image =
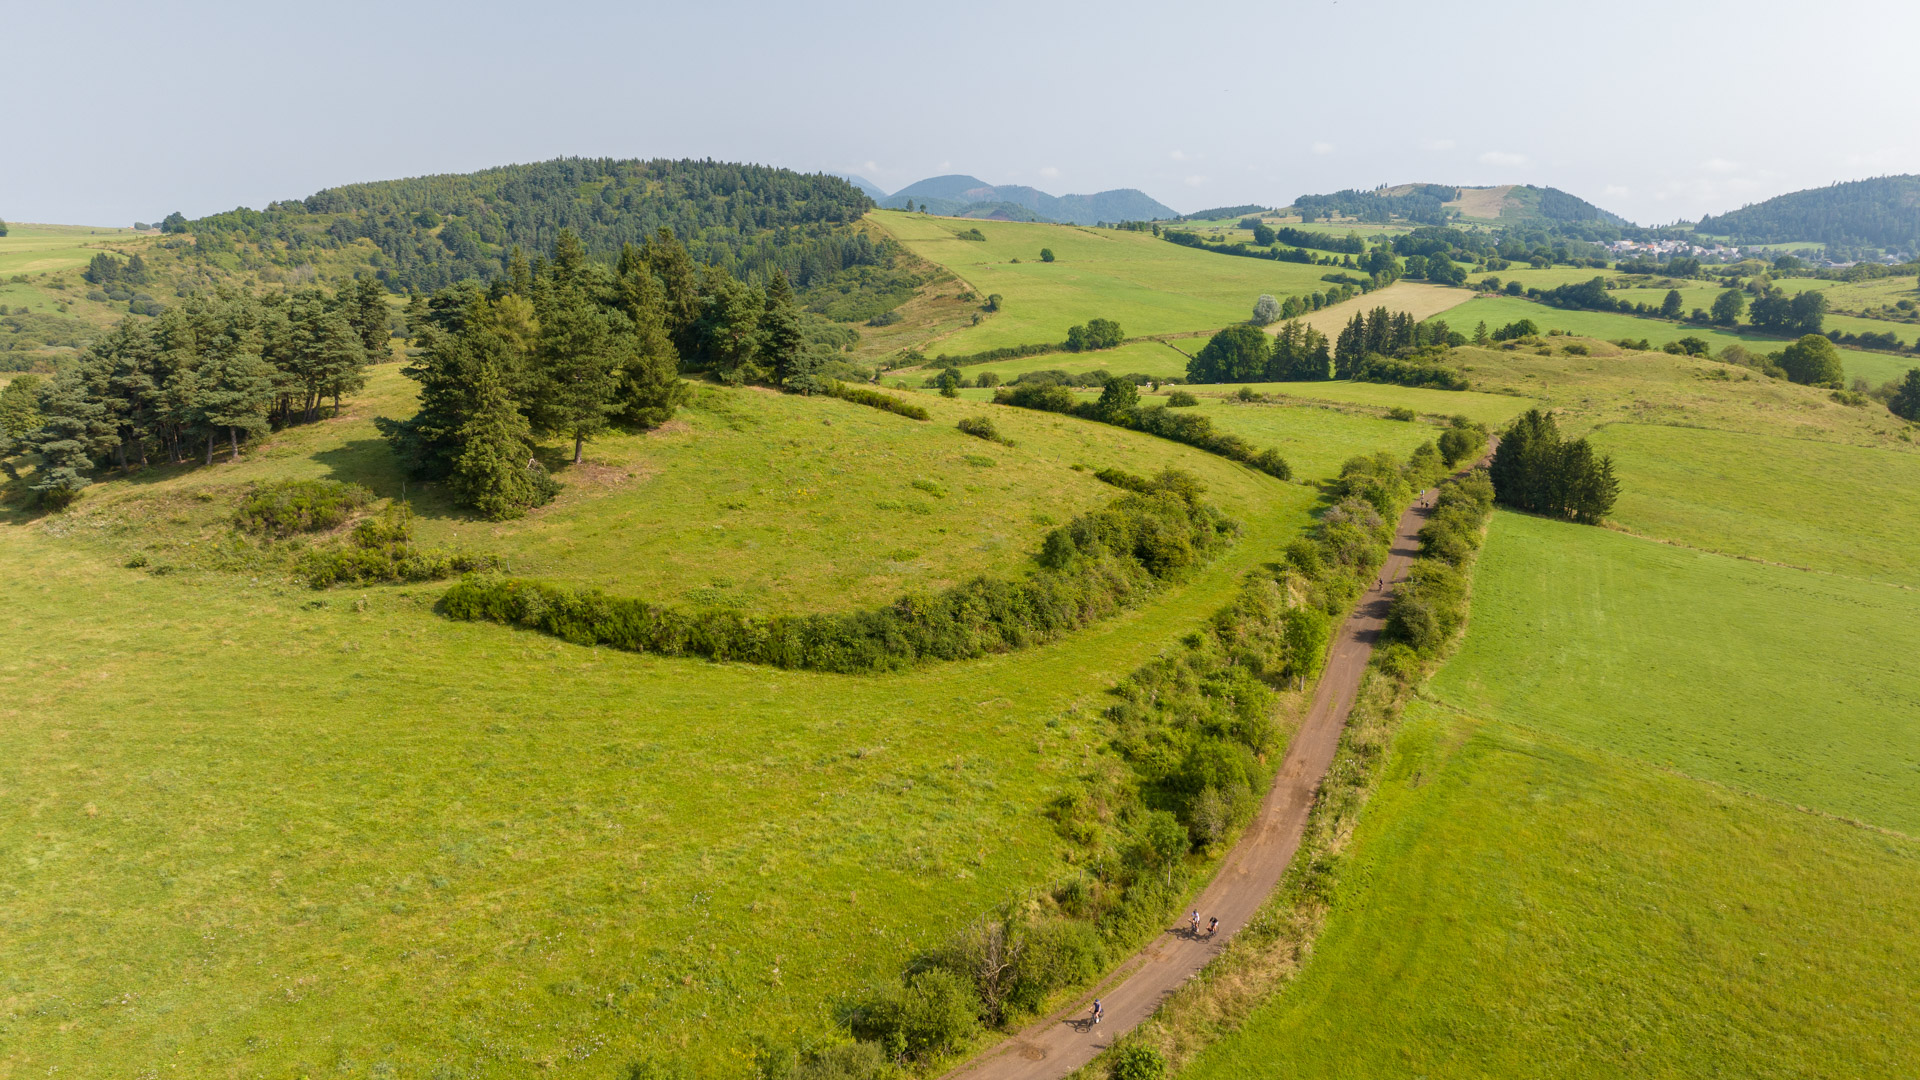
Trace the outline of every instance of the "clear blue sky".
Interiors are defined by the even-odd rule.
[[[1920,4],[1887,2],[1406,3],[1369,1],[1124,3],[567,3],[532,4],[15,3],[4,18],[7,115],[0,133],[0,219],[106,224],[261,205],[338,184],[573,155],[708,157],[862,174],[889,190],[947,171],[1066,193],[1135,186],[1182,211],[1241,202],[1281,204],[1302,193],[1412,181],[1469,184],[1528,182],[1561,187],[1646,224],[1693,217],[1806,186],[1920,169]]]

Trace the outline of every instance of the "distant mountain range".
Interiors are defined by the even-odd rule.
[[[1896,175],[1834,184],[1785,194],[1723,214],[1704,216],[1695,227],[1698,233],[1729,238],[1736,243],[1810,243],[1845,248],[1869,247],[1910,255],[1920,252],[1920,175]]]
[[[926,207],[931,214],[999,220],[1024,220],[1086,225],[1132,220],[1167,220],[1178,216],[1176,211],[1136,189],[1117,189],[1087,195],[1073,194],[1056,196],[1025,185],[992,185],[968,175],[954,174],[924,179],[890,194],[860,176],[848,175],[843,177],[884,207],[899,209]]]

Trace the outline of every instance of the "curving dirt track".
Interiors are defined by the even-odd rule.
[[[1388,610],[1391,588],[1405,577],[1419,546],[1417,535],[1431,511],[1437,488],[1422,493],[1399,520],[1390,553],[1377,578],[1342,625],[1305,720],[1291,740],[1273,784],[1256,817],[1212,881],[1194,902],[1202,918],[1219,917],[1222,927],[1212,938],[1193,934],[1182,922],[1124,963],[1093,991],[945,1075],[945,1080],[1058,1080],[1084,1065],[1159,1008],[1161,1001],[1205,966],[1262,905],[1282,877],[1301,840],[1318,786],[1332,760]],[[1097,996],[1104,1006],[1104,1019],[1098,1026],[1088,1022],[1089,1003]]]

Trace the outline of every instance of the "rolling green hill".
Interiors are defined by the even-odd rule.
[[[1900,175],[1845,182],[1785,194],[1723,214],[1704,216],[1695,227],[1699,233],[1728,237],[1735,242],[1761,244],[1807,242],[1844,247],[1868,247],[1904,253],[1910,257],[1920,252],[1920,175]]]

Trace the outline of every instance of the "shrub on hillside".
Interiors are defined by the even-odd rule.
[[[1000,435],[991,419],[986,417],[966,417],[958,421],[956,427],[962,432],[979,438],[1009,446],[1014,445],[1011,440]]]
[[[360,522],[351,532],[346,546],[308,552],[297,565],[297,572],[316,590],[339,584],[365,582],[420,582],[443,579],[460,574],[497,569],[498,558],[457,552],[421,552],[412,545],[412,514],[408,507],[401,505],[390,507],[381,516]]]
[[[868,406],[923,421],[930,419],[930,415],[925,408],[885,393],[842,382],[835,381],[828,384],[824,392],[830,396],[854,403]]]
[[[1199,400],[1196,395],[1184,390],[1175,390],[1168,395],[1167,406],[1173,408],[1179,408],[1194,407],[1199,405]]]
[[[352,513],[368,505],[373,494],[361,485],[330,480],[287,480],[257,485],[243,497],[235,514],[235,525],[246,531],[284,537],[334,528],[345,522]]]

